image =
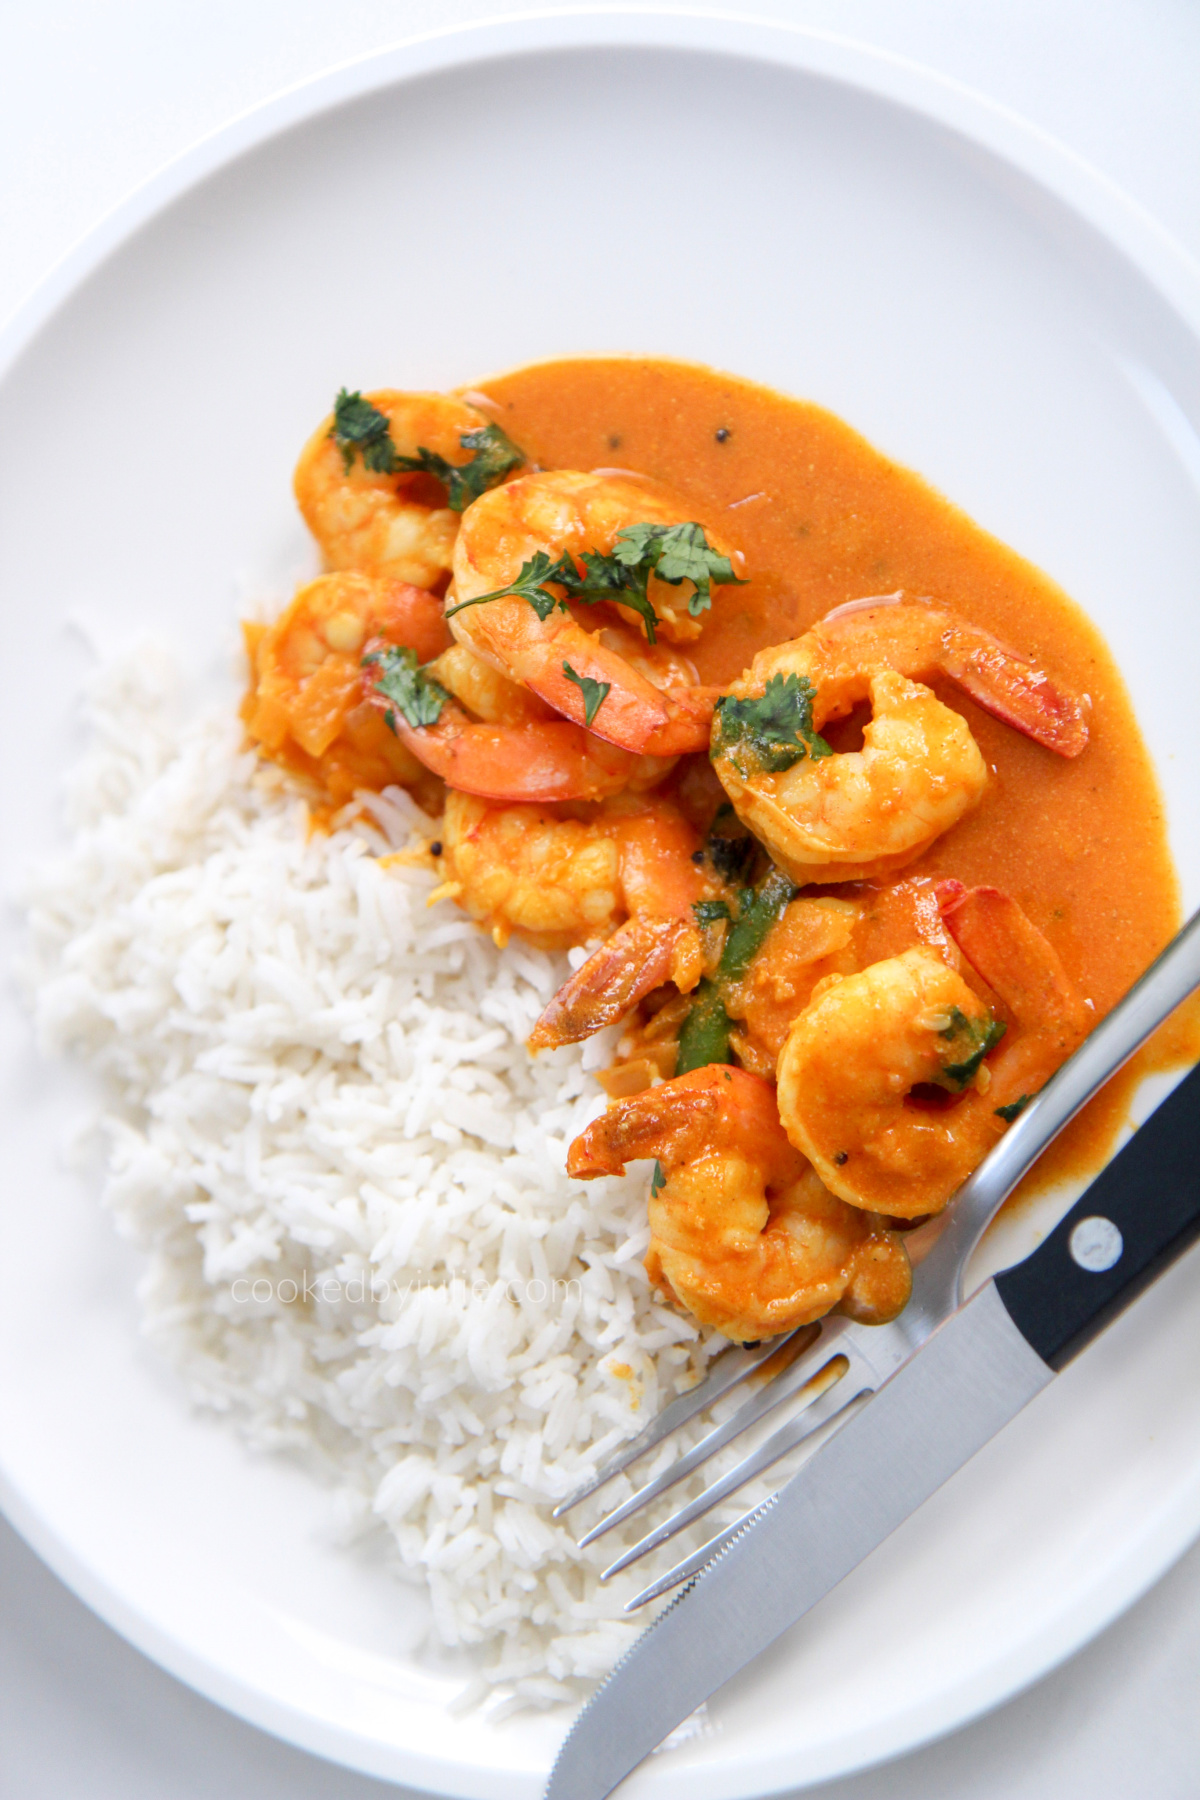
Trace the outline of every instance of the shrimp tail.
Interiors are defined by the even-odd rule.
[[[651,731],[642,747],[644,755],[669,756],[707,752],[710,742],[715,705],[723,690],[717,687],[694,686],[669,688],[660,692],[669,709],[666,723]]]
[[[960,881],[948,880],[938,884],[937,897],[942,920],[969,963],[999,997],[1008,1011],[1027,1026],[1055,1032],[1066,1057],[1090,1030],[1091,1014],[1068,976],[1054,948],[1011,896],[992,886],[965,887]]]
[[[1088,745],[1088,700],[1057,684],[1026,656],[979,627],[924,604],[885,604],[870,608],[851,603],[824,617],[809,635],[825,649],[880,660],[912,680],[925,681],[938,673],[957,685],[988,713],[1056,754],[1071,760]]]
[[[638,915],[625,922],[562,987],[541,1014],[527,1043],[532,1052],[581,1041],[625,1016],[645,995],[670,980],[686,992],[695,987],[702,969],[703,945],[699,930],[683,917],[660,918]]]
[[[629,753],[598,741],[581,726],[562,719],[507,725],[474,722],[454,702],[446,702],[436,725],[413,727],[398,710],[388,708],[391,724],[398,738],[422,764],[456,790],[496,801],[544,803],[571,800],[598,800],[619,793],[627,784],[635,760]],[[376,704],[388,704],[373,693]]]
[[[593,680],[607,690],[589,722],[593,734],[614,746],[642,755],[671,756],[707,751],[719,687],[674,686],[661,690],[628,668],[616,654],[570,622],[546,648],[528,652],[523,678],[532,692],[558,712],[582,726],[586,716],[580,680]]]
[[[412,647],[420,664],[430,661],[446,649],[452,640],[444,616],[443,603],[435,593],[407,582],[393,580],[381,584],[384,599],[379,628],[388,642]]]
[[[951,632],[945,658],[945,675],[992,716],[1063,758],[1074,759],[1086,748],[1089,736],[1084,699],[1056,685],[1045,672],[978,630],[970,635],[983,641],[965,645],[955,641],[958,635]]]
[[[567,1174],[582,1180],[622,1173],[627,1162],[656,1157],[669,1169],[706,1155],[736,1121],[738,1134],[749,1133],[751,1141],[772,1147],[778,1139],[784,1156],[796,1161],[780,1129],[773,1086],[761,1078],[729,1065],[709,1065],[615,1104],[588,1126],[569,1148]]]

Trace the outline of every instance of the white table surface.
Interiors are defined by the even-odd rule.
[[[517,10],[496,0],[102,0],[6,0],[0,6],[0,319],[8,314],[85,231],[164,162],[241,111],[328,67],[419,32]],[[1115,181],[1200,259],[1200,17],[1199,0],[758,0],[752,9],[872,43],[962,81],[1049,131]],[[0,1797],[16,1800],[366,1800],[403,1790],[331,1766],[228,1716],[149,1663],[85,1609],[0,1519]],[[815,1800],[1179,1800],[1200,1796],[1200,1546],[1096,1642],[1021,1697],[946,1740],[878,1769],[806,1791]]]

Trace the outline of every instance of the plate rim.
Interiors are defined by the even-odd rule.
[[[34,337],[86,278],[169,205],[208,176],[288,129],[391,85],[453,67],[548,49],[634,46],[718,50],[778,63],[843,83],[940,123],[1013,165],[1078,213],[1130,259],[1198,334],[1200,330],[1200,261],[1119,184],[1044,128],[958,79],[860,39],[815,27],[715,8],[619,4],[526,10],[403,38],[287,87],[196,140],[119,200],[58,259],[0,325],[0,379]]]
[[[200,138],[127,194],[55,263],[0,327],[0,383],[65,303],[139,232],[205,180],[276,137],[368,95],[451,69],[553,50],[638,47],[717,52],[802,72],[884,101],[941,126],[1027,177],[1097,232],[1178,315],[1192,337],[1200,338],[1200,262],[1119,185],[1046,130],[963,82],[854,37],[788,21],[705,8],[616,5],[524,11],[413,35],[296,83]],[[524,1778],[406,1749],[409,1768],[398,1778],[395,1747],[319,1718],[245,1683],[144,1616],[86,1563],[22,1495],[0,1466],[0,1511],[67,1588],[138,1650],[213,1703],[305,1751],[382,1778],[416,1783],[427,1791],[487,1800],[524,1790]],[[959,1729],[1031,1686],[1097,1635],[1139,1599],[1200,1535],[1200,1467],[1171,1503],[1158,1509],[1103,1579],[1071,1600],[1050,1626],[1001,1660],[899,1715],[864,1726],[848,1758],[844,1741],[811,1755],[803,1786],[883,1763]],[[664,1794],[724,1800],[735,1792],[719,1769],[666,1767],[658,1771]],[[796,1788],[796,1775],[785,1752],[773,1752],[754,1763],[754,1792],[764,1794]]]

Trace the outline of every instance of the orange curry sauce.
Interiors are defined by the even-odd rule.
[[[702,639],[687,648],[705,683],[735,679],[760,648],[797,636],[830,609],[852,598],[901,590],[982,624],[1092,701],[1090,745],[1078,759],[1066,762],[983,713],[954,688],[939,688],[939,697],[964,714],[994,775],[981,805],[903,872],[994,884],[1010,892],[1050,940],[1099,1017],[1115,1003],[1179,927],[1180,901],[1159,788],[1122,679],[1101,636],[1078,606],[1046,576],[984,531],[913,473],[882,456],[846,424],[820,408],[705,368],[661,360],[595,358],[537,364],[487,381],[484,391],[509,436],[543,467],[632,470],[660,479],[694,502],[697,513],[744,551],[749,586],[719,589]],[[1200,1007],[1179,1014],[1046,1153],[1022,1193],[1094,1171],[1109,1152],[1143,1073],[1200,1058]]]

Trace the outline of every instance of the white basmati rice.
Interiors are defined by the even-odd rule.
[[[646,1175],[583,1185],[565,1178],[565,1147],[604,1102],[592,1075],[612,1054],[607,1041],[531,1059],[522,1042],[568,964],[515,942],[502,952],[447,901],[426,907],[434,876],[378,860],[429,823],[397,789],[372,804],[374,822],[309,837],[305,810],[279,773],[246,751],[232,707],[184,725],[168,659],[145,646],[92,683],[96,743],[70,781],[71,853],[31,880],[32,949],[25,972],[43,1048],[85,1056],[106,1082],[107,1205],[149,1257],[142,1292],[147,1327],[181,1371],[196,1402],[228,1411],[260,1447],[305,1447],[335,1476],[343,1518],[390,1532],[401,1571],[428,1584],[437,1634],[446,1645],[483,1645],[497,1703],[567,1700],[609,1667],[638,1628],[619,1613],[645,1579],[645,1564],[601,1590],[597,1573],[644,1524],[583,1551],[549,1510],[669,1397],[689,1387],[715,1347],[652,1293],[644,1273]]]

